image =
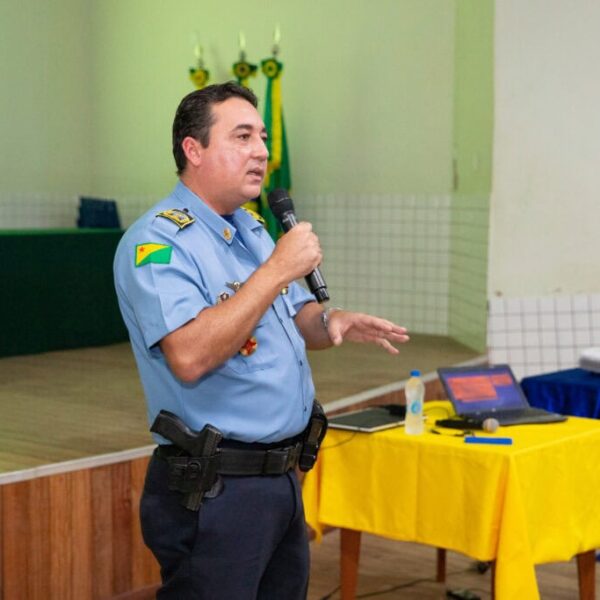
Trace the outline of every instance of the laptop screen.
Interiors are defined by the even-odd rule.
[[[525,408],[529,406],[527,401],[509,366],[504,364],[494,366],[476,366],[438,369],[438,373],[447,395],[452,403],[456,413],[461,415],[499,410]]]

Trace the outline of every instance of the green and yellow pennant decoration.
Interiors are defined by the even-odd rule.
[[[189,75],[190,79],[197,89],[201,89],[205,87],[209,81],[210,73],[204,66],[203,55],[203,49],[200,44],[196,44],[195,48],[195,52],[197,64],[196,67],[189,67]]]
[[[267,77],[267,86],[265,100],[264,122],[268,133],[267,145],[269,152],[269,157],[261,201],[260,212],[267,223],[267,228],[274,239],[281,235],[281,228],[268,207],[267,196],[274,189],[283,188],[289,191],[291,187],[291,180],[289,159],[282,103],[281,80],[283,69],[283,64],[277,60],[279,36],[279,31],[277,27],[275,35],[275,43],[273,49],[273,56],[262,61],[261,65],[263,74]]]
[[[232,67],[232,72],[239,84],[245,87],[249,87],[248,82],[250,77],[254,77],[257,72],[257,66],[248,62],[246,58],[245,43],[245,38],[244,33],[240,31],[239,36],[239,41],[240,53],[238,62],[234,63]]]
[[[232,71],[237,80],[239,84],[245,87],[249,87],[248,82],[249,78],[256,75],[257,70],[257,66],[252,64],[248,62],[244,59],[241,59],[232,66]]]
[[[138,267],[151,263],[160,264],[169,264],[171,260],[172,246],[150,242],[148,243],[138,244],[135,248],[135,266]]]

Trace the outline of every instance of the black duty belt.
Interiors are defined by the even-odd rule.
[[[218,448],[213,459],[217,474],[237,476],[274,475],[282,474],[296,467],[302,450],[302,443],[298,442],[293,445],[264,449]],[[156,456],[164,460],[181,458],[193,461],[194,459],[174,445],[159,445],[155,451]]]

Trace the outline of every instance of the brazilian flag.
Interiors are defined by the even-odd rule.
[[[282,230],[268,206],[267,197],[272,190],[279,188],[283,188],[289,191],[291,187],[290,169],[286,135],[283,113],[281,89],[281,79],[283,64],[277,61],[274,56],[261,62],[262,71],[267,78],[267,87],[266,91],[264,120],[268,135],[267,145],[269,152],[269,158],[259,212],[266,222],[268,231],[275,241],[281,234]]]

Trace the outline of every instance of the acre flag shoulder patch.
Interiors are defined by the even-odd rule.
[[[138,267],[149,263],[164,264],[169,264],[171,260],[172,246],[148,242],[150,243],[137,244],[135,248],[135,266]]]

